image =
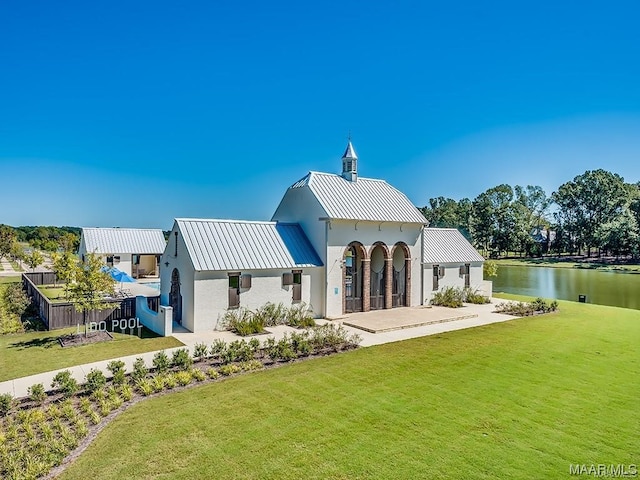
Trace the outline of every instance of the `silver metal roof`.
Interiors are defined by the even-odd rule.
[[[322,262],[298,224],[287,224],[272,222],[262,222],[231,220],[199,219],[175,219],[182,237],[193,263],[195,270],[200,271],[296,268],[322,266]]]
[[[86,251],[101,254],[114,254],[119,253],[142,254],[163,254],[166,244],[164,235],[161,229],[108,228],[92,228],[84,227],[81,234],[85,243]]]
[[[423,236],[423,263],[431,264],[473,262],[484,261],[484,259],[461,233],[457,229],[451,228],[425,228]]]
[[[364,178],[359,178],[355,181],[348,181],[340,175],[316,172],[311,172],[290,187],[291,189],[308,187],[315,196],[325,211],[328,218],[339,219],[409,223],[427,224],[427,220],[403,193],[393,187],[383,180]]]
[[[356,159],[358,158],[354,148],[351,142],[349,140],[348,145],[342,158],[344,159],[347,158]]]

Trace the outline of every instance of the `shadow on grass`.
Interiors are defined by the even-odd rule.
[[[28,341],[24,341],[13,343],[8,345],[7,348],[15,348],[22,349],[34,347],[46,348],[50,348],[59,345],[58,336],[48,337],[33,339]]]

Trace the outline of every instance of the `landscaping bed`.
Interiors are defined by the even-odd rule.
[[[84,448],[108,420],[114,418],[114,412],[118,412],[146,397],[157,395],[193,384],[211,382],[241,373],[273,367],[296,360],[316,357],[356,348],[360,340],[358,336],[349,334],[344,328],[328,324],[308,331],[294,332],[277,341],[272,336],[262,344],[257,338],[238,340],[229,343],[219,340],[210,345],[200,344],[196,345],[192,356],[187,349],[175,350],[170,358],[163,351],[156,354],[150,369],[141,358],[137,359],[131,372],[125,372],[123,361],[111,361],[108,366],[111,378],[107,380],[105,373],[94,369],[87,374],[83,385],[78,385],[68,371],[58,372],[51,386],[57,390],[47,395],[42,384],[30,387],[30,397],[16,400],[6,395],[0,395],[0,424],[0,478],[13,480],[37,478],[47,474],[53,467],[61,466],[69,454],[79,447]]]
[[[81,333],[69,334],[60,336],[58,340],[60,344],[63,348],[68,347],[73,347],[98,343],[113,340],[113,336],[107,331],[96,331],[89,334]]]

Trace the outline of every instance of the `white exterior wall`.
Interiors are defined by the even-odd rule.
[[[458,263],[442,263],[437,265],[445,268],[445,275],[439,279],[438,290],[441,290],[446,287],[454,287],[464,288],[465,285],[464,276],[459,275],[460,267],[468,263],[470,263],[470,288],[474,290],[479,290],[481,293],[491,295],[491,293],[486,291],[486,287],[483,280],[483,262],[460,262]],[[433,287],[433,268],[434,264],[423,264],[423,299],[425,304],[428,304],[432,297],[434,292]]]
[[[177,228],[177,224],[175,222],[168,241],[160,262],[161,300],[161,305],[169,305],[169,294],[171,287],[171,277],[173,269],[177,267],[180,277],[180,290],[182,298],[182,325],[189,330],[193,331],[195,322],[193,297],[194,299],[194,270],[193,265],[189,256],[184,242]],[[175,257],[176,231],[178,231],[178,255]]]
[[[132,276],[132,255],[129,253],[115,253],[114,251],[113,256],[120,256],[120,262],[116,264],[115,262],[113,266],[126,273]],[[86,248],[86,244],[83,236],[81,240],[78,251],[78,255],[81,260],[85,256],[92,252],[88,252]],[[98,256],[101,260],[103,264],[107,264],[106,263],[107,254],[98,254]]]
[[[295,223],[299,223],[301,227],[324,264],[326,259],[326,251],[327,241],[325,221],[319,219],[327,215],[315,196],[310,190],[308,186],[288,190],[281,201],[272,218],[272,221]]]
[[[396,243],[403,242],[409,247],[411,258],[411,306],[421,305],[421,286],[422,226],[415,224],[405,224],[386,222],[382,223],[378,222],[331,220],[331,227],[328,231],[327,259],[325,266],[327,273],[327,279],[326,316],[330,318],[338,317],[343,314],[343,273],[341,264],[346,247],[352,242],[356,241],[363,244],[369,255],[375,242],[382,242],[386,244],[390,251]]]
[[[228,292],[229,284],[228,275],[232,271],[210,271],[208,272],[197,272],[195,276],[194,307],[194,315],[197,321],[193,329],[186,325],[191,331],[198,332],[222,329],[222,318],[228,307]],[[276,303],[282,303],[286,306],[292,305],[292,286],[282,286],[282,273],[291,273],[293,269],[275,269],[271,270],[246,270],[240,271],[241,275],[249,274],[252,278],[251,289],[240,288],[240,307],[254,310],[269,302]],[[321,274],[319,268],[302,269],[302,301],[313,307],[313,303],[311,299],[311,286]]]

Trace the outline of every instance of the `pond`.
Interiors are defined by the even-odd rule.
[[[640,274],[584,269],[518,266],[505,266],[499,265],[498,276],[493,278],[493,291],[555,299],[578,301],[579,295],[586,295],[587,302],[636,309],[640,309]]]

